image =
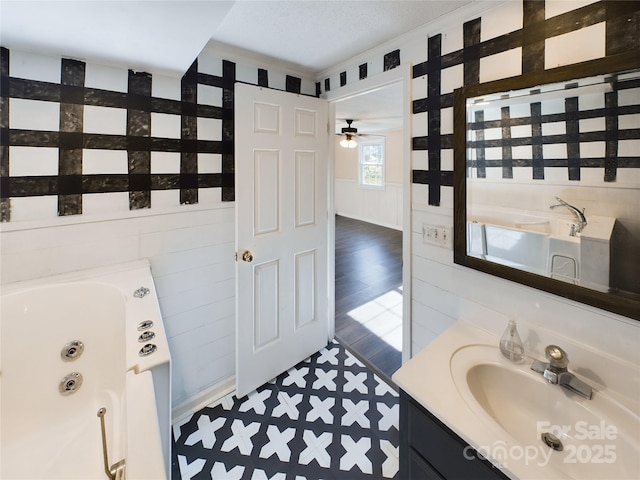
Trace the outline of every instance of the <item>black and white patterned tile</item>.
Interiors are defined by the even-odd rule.
[[[249,480],[285,480],[394,479],[398,473],[398,425],[399,409],[397,393],[339,344],[333,341],[327,347],[240,400],[231,393],[215,405],[206,407],[174,427],[174,454],[180,479]]]

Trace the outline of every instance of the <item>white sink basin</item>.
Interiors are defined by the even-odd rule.
[[[502,357],[497,347],[485,345],[470,345],[456,350],[451,357],[450,366],[452,379],[460,395],[473,413],[488,428],[501,430],[503,443],[482,446],[491,458],[507,465],[516,453],[522,452],[526,461],[542,467],[552,467],[569,478],[582,479],[640,479],[640,417],[606,393],[595,390],[591,400],[585,399],[557,385],[550,384],[539,374],[530,370],[531,358],[520,365],[513,364]],[[550,433],[562,441],[563,451],[555,451],[541,440],[542,433]]]

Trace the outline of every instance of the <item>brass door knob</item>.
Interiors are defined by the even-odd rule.
[[[253,258],[253,256],[251,252],[247,250],[242,255],[242,257],[243,261],[248,262],[252,262]]]

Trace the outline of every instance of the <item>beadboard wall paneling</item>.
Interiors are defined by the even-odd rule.
[[[339,145],[340,138],[336,136],[335,147],[335,211],[340,215],[387,227],[401,230],[403,225],[403,207],[402,162],[404,154],[402,131],[378,132],[385,137],[385,184],[383,188],[363,187],[359,185],[358,174],[358,168],[359,148],[345,149]]]
[[[387,182],[382,189],[361,187],[356,180],[336,178],[335,183],[335,209],[337,214],[347,217],[371,223],[398,230],[402,230],[403,223],[402,206],[402,184]]]

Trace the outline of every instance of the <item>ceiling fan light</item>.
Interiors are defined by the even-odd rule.
[[[344,148],[354,148],[357,146],[357,142],[349,135],[346,135],[348,136],[340,141],[340,145]]]

